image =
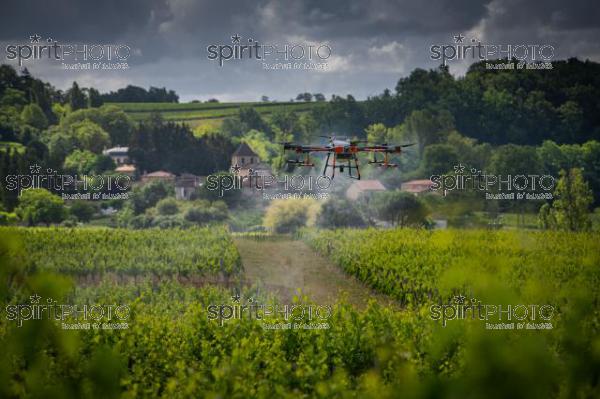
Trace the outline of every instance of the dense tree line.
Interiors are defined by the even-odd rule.
[[[563,61],[554,61],[552,70],[486,70],[484,62],[472,64],[464,77],[454,78],[445,66],[432,70],[415,69],[410,75],[399,80],[393,93],[388,90],[363,102],[358,102],[350,94],[346,97],[335,96],[323,107],[315,109],[312,113],[321,129],[338,132],[348,135],[362,135],[366,127],[374,123],[382,123],[387,126],[395,126],[420,113],[427,117],[447,113],[453,127],[463,135],[493,144],[539,144],[548,139],[560,143],[582,143],[592,139],[600,139],[600,104],[597,100],[600,96],[600,64],[590,61],[582,61],[575,58]]]
[[[147,121],[141,122],[134,130],[130,145],[130,155],[140,171],[153,171],[161,169],[177,174],[186,172],[201,175],[206,175],[218,170],[227,170],[230,163],[230,156],[235,150],[233,143],[228,137],[218,133],[204,135],[199,138],[195,137],[189,127],[172,122],[166,122],[156,113]]]
[[[129,85],[127,87],[119,89],[116,92],[112,91],[108,93],[99,95],[102,102],[162,102],[177,103],[180,97],[172,90],[168,90],[164,88],[151,87],[147,90],[141,87]]]

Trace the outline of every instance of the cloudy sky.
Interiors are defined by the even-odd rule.
[[[578,57],[600,62],[600,7],[591,0],[549,0],[542,2],[530,0],[432,0],[428,1],[406,0],[266,0],[252,1],[206,0],[123,0],[83,1],[65,0],[7,0],[1,5],[0,46],[2,62],[16,64],[7,59],[6,45],[30,45],[30,35],[40,35],[43,41],[50,37],[62,44],[126,44],[134,51],[128,60],[128,71],[77,71],[61,69],[61,63],[29,60],[24,65],[34,74],[63,89],[76,80],[83,86],[95,86],[103,92],[130,85],[164,87],[175,90],[183,101],[216,97],[222,101],[257,101],[263,94],[278,100],[288,100],[300,92],[352,95],[359,99],[378,94],[386,88],[393,89],[398,79],[416,68],[435,68],[440,62],[431,60],[429,47],[435,44],[454,44],[454,35],[465,35],[467,44],[472,38],[486,44],[513,45],[524,44],[553,45],[556,58]],[[209,45],[232,45],[232,35],[240,35],[242,44],[249,39],[281,49],[286,45],[317,46],[325,45],[332,49],[331,55],[323,62],[327,62],[327,70],[266,70],[258,60],[227,61],[222,67],[207,58]],[[451,72],[457,75],[463,74],[469,63],[455,61],[449,64]]]

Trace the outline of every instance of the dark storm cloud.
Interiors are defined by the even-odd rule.
[[[490,3],[496,28],[507,30],[514,27],[518,28],[531,27],[543,27],[550,30],[579,30],[592,28],[597,29],[600,25],[600,7],[592,0],[547,0],[542,2],[519,0],[497,0]]]
[[[461,33],[493,44],[547,43],[556,46],[558,55],[563,58],[574,56],[600,61],[600,8],[585,0],[551,0],[542,2],[533,0],[437,0],[427,1],[405,0],[267,0],[249,1],[217,0],[134,0],[76,1],[72,0],[24,1],[9,0],[3,2],[0,20],[0,42],[24,41],[33,33],[56,38],[60,41],[126,43],[138,52],[129,71],[102,75],[91,73],[76,74],[32,63],[31,71],[61,87],[77,79],[106,90],[127,84],[167,86],[179,92],[184,99],[217,97],[222,99],[255,100],[264,94],[284,101],[303,91],[343,94],[352,93],[358,98],[379,93],[415,68],[433,68],[438,65],[430,59],[429,47],[436,43],[451,43],[453,35]],[[256,63],[242,62],[219,67],[206,59],[206,45],[227,44],[235,33],[267,43],[309,42],[328,43],[334,50],[331,72],[281,73],[261,70]],[[456,63],[450,67],[453,73],[463,73],[467,66]]]
[[[59,37],[64,40],[83,41],[96,41],[115,40],[127,34],[135,33],[140,34],[155,30],[159,24],[170,18],[170,12],[165,0],[131,0],[125,1],[117,0],[81,1],[69,0],[11,0],[3,2],[1,7],[2,13],[0,27],[0,38],[7,40],[21,39],[35,33]]]
[[[281,1],[273,0],[266,3],[258,14],[270,18],[269,22],[279,23],[282,27],[291,25],[307,34],[314,32],[331,37],[359,37],[428,34],[458,29],[473,25],[485,15],[486,9],[484,2],[473,0],[436,0],[428,1],[398,0],[394,1],[384,0],[363,1],[359,0],[340,0],[325,2],[316,0],[296,1]]]

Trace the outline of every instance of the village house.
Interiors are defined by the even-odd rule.
[[[429,179],[421,179],[419,180],[413,180],[405,182],[401,184],[401,191],[408,192],[417,195],[431,191],[431,187],[434,183]]]
[[[146,183],[148,183],[152,181],[163,181],[171,183],[175,181],[175,175],[169,172],[161,170],[150,173],[142,174],[141,178],[141,182],[145,184]]]
[[[357,180],[350,185],[346,192],[346,197],[351,200],[356,200],[367,195],[369,195],[375,192],[386,191],[386,189],[382,183],[378,180]]]
[[[115,173],[116,172],[122,175],[126,175],[132,178],[134,178],[136,174],[137,170],[135,166],[131,164],[122,164],[115,169]]]
[[[244,142],[242,142],[232,156],[231,165],[231,169],[234,170],[237,175],[241,177],[245,177],[249,175],[251,170],[253,174],[263,176],[271,175],[271,169],[267,164],[262,163],[258,155]]]
[[[204,184],[206,177],[193,175],[188,173],[183,173],[175,179],[175,196],[177,200],[190,200],[192,195],[196,190],[196,189]]]
[[[128,154],[129,148],[127,147],[114,147],[112,148],[103,150],[103,155],[109,156],[115,163],[118,166],[130,163],[130,159]]]

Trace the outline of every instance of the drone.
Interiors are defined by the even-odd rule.
[[[314,167],[315,165],[311,160],[310,153],[328,153],[323,171],[323,176],[327,176],[327,171],[330,167],[332,171],[330,178],[334,179],[336,167],[342,174],[347,168],[349,178],[361,180],[360,172],[357,154],[361,152],[373,153],[373,158],[369,160],[369,164],[373,164],[383,168],[393,168],[399,165],[389,162],[389,154],[400,154],[403,148],[414,145],[416,143],[401,145],[390,145],[386,143],[373,145],[365,145],[367,140],[350,140],[344,137],[337,138],[334,135],[330,136],[318,136],[328,139],[328,144],[321,146],[305,145],[286,142],[282,143],[284,152],[289,151],[293,151],[297,154],[304,154],[304,159],[290,159],[286,160],[287,164],[305,167]],[[383,153],[383,159],[377,159],[377,153]],[[356,174],[353,174],[353,170],[356,170]]]

